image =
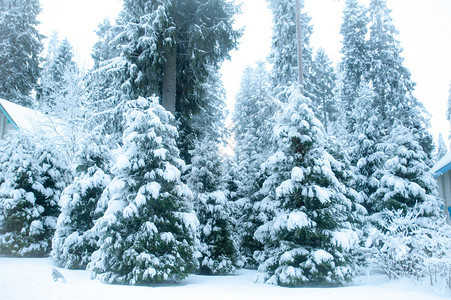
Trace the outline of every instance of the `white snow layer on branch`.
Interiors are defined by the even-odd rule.
[[[333,239],[332,237],[332,242],[336,245],[342,248],[343,250],[348,251],[355,247],[355,245],[357,245],[359,241],[358,235],[352,230],[343,229],[343,230],[335,232],[332,233]]]
[[[320,249],[321,250],[317,250],[312,253],[313,260],[314,260],[316,264],[320,264],[324,262],[333,261],[333,256],[329,253],[324,250]]]

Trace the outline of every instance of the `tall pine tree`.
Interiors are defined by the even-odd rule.
[[[295,1],[275,0],[268,0],[269,6],[273,13],[273,24],[272,47],[269,59],[274,68],[272,74],[274,93],[281,101],[286,102],[288,96],[286,87],[290,86],[297,81],[298,75],[297,40],[296,35],[296,6]],[[313,52],[310,46],[310,39],[313,29],[310,23],[310,17],[306,14],[302,12],[300,21],[302,30],[301,36],[302,44],[302,52],[304,87],[305,96],[310,97],[313,90],[312,76],[311,72],[313,57]],[[305,2],[301,0],[301,10]]]
[[[317,114],[318,119],[321,121],[327,133],[329,125],[337,119],[337,107],[335,100],[336,74],[331,62],[323,48],[319,48],[314,59],[312,67],[312,75],[313,89],[310,95],[313,107]]]
[[[235,149],[235,158],[237,165],[237,179],[239,183],[237,193],[237,203],[239,208],[237,212],[239,234],[241,242],[241,252],[248,267],[255,267],[256,263],[253,257],[253,252],[261,248],[261,244],[253,239],[253,233],[261,223],[255,213],[254,207],[255,195],[261,187],[266,174],[260,174],[260,166],[268,157],[273,144],[271,137],[273,126],[273,116],[281,104],[270,93],[270,79],[264,63],[260,62],[254,68],[248,67],[244,72],[240,91],[237,96],[235,106],[233,119],[234,123],[233,131],[236,144]]]
[[[125,62],[121,66],[123,75],[119,76],[120,86],[126,95],[124,100],[155,95],[159,96],[163,106],[174,114],[181,125],[179,129],[181,136],[180,140],[193,147],[194,143],[189,141],[192,130],[189,126],[191,117],[202,113],[208,105],[209,99],[205,97],[204,85],[212,74],[218,71],[221,62],[229,57],[229,51],[237,47],[237,39],[240,35],[240,31],[233,29],[233,19],[238,8],[231,2],[223,0],[206,1],[159,1],[153,0],[131,1],[125,0],[124,9],[119,19],[119,24],[113,46],[121,48],[121,57],[125,58]],[[189,162],[190,157],[188,149],[182,148],[181,156]]]
[[[368,49],[371,60],[371,67],[367,75],[368,79],[372,84],[375,94],[374,104],[373,108],[380,117],[380,122],[382,122],[384,127],[390,130],[395,121],[400,122],[404,126],[415,130],[414,134],[418,135],[420,139],[420,144],[430,160],[433,149],[433,141],[431,135],[426,131],[429,124],[424,115],[424,106],[412,95],[415,85],[411,79],[410,73],[403,64],[403,59],[401,55],[402,50],[398,42],[395,37],[398,32],[395,27],[385,0],[372,0],[369,7],[369,15],[371,23],[369,33]]]
[[[4,0],[0,2],[0,50],[0,97],[9,100],[18,104],[30,107],[32,103],[30,96],[37,83],[40,76],[40,54],[43,48],[42,42],[43,36],[39,34],[36,27],[39,23],[37,17],[41,10],[39,0]]]
[[[360,86],[363,78],[365,77],[369,67],[368,46],[366,39],[368,29],[369,19],[367,15],[367,11],[363,6],[359,4],[358,0],[346,0],[346,5],[343,14],[343,22],[340,31],[343,37],[343,43],[341,51],[343,58],[340,66],[340,70],[343,74],[343,80],[341,90],[341,94],[342,110],[345,117],[346,125],[348,131],[354,131],[353,127],[356,121],[352,119],[352,113],[355,107]]]

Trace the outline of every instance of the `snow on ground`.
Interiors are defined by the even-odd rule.
[[[243,270],[236,276],[202,276],[192,275],[180,284],[171,286],[146,287],[109,285],[90,279],[88,271],[76,271],[57,268],[66,279],[66,283],[54,282],[51,275],[54,267],[51,260],[47,258],[0,258],[0,299],[92,299],[175,299],[180,300],[194,299],[198,300],[207,299],[234,299],[258,300],[271,299],[356,300],[438,300],[449,299],[451,294],[438,294],[432,288],[425,286],[416,286],[410,280],[387,281],[383,275],[379,274],[358,278],[353,286],[338,288],[285,288],[264,284],[257,284],[253,282],[257,272],[249,270]]]

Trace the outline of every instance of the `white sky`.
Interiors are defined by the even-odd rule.
[[[446,119],[445,114],[447,107],[448,93],[451,81],[451,0],[387,0],[395,25],[400,33],[398,37],[404,50],[405,65],[411,71],[413,80],[417,83],[415,95],[424,103],[427,110],[431,115],[432,133],[436,139],[440,131],[446,139],[449,133],[449,123]],[[106,17],[114,20],[121,8],[122,0],[40,0],[43,10],[40,16],[40,31],[49,37],[54,30],[58,31],[60,38],[67,37],[75,49],[77,60],[81,63],[89,66],[92,62],[90,56],[92,46],[96,41],[95,31],[99,23]],[[242,3],[242,15],[237,17],[237,24],[246,28],[239,50],[232,53],[232,60],[223,65],[224,84],[229,96],[227,96],[230,111],[233,107],[234,96],[239,89],[242,70],[248,65],[253,64],[259,60],[265,60],[270,50],[272,19],[266,0],[236,0]],[[340,57],[340,27],[344,0],[304,0],[315,30],[311,40],[312,47],[323,47],[334,62],[338,62]]]

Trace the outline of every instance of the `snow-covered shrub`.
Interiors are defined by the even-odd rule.
[[[111,160],[110,152],[107,146],[102,143],[102,136],[95,132],[94,135],[89,136],[79,142],[79,151],[76,153],[77,165],[75,170],[76,176],[73,182],[63,190],[59,204],[61,208],[61,213],[58,218],[55,235],[52,241],[52,250],[51,255],[56,264],[63,267],[73,269],[85,269],[90,260],[92,253],[98,249],[97,238],[92,230],[95,221],[103,215],[103,209],[97,207],[98,202],[104,190],[111,180],[109,172],[109,164]]]
[[[449,270],[451,267],[451,227],[447,225],[444,218],[438,220],[422,216],[423,212],[416,210],[405,213],[404,211],[400,210],[394,212],[388,210],[380,214],[376,214],[371,217],[372,220],[379,218],[378,224],[382,225],[382,229],[378,229],[374,227],[370,230],[367,242],[367,246],[372,246],[371,257],[371,263],[383,270],[389,279],[410,278],[418,281],[428,277],[431,284],[442,288],[449,285]]]
[[[194,208],[200,223],[199,232],[200,241],[199,250],[199,273],[209,275],[226,275],[235,272],[240,265],[239,260],[237,240],[235,232],[236,221],[233,213],[232,202],[227,198],[228,192],[222,190],[222,171],[223,164],[219,155],[218,143],[210,138],[206,138],[197,142],[193,152],[191,168],[189,176],[188,183],[194,194]]]
[[[429,279],[430,285],[435,286],[438,291],[443,292],[446,290],[451,290],[451,260],[448,255],[448,258],[442,258],[438,259],[436,258],[432,259],[428,259],[425,261],[427,274],[426,275]]]
[[[52,145],[35,137],[28,135],[24,132],[17,132],[0,142],[0,255],[21,256],[47,256],[51,249],[51,240],[55,230],[57,218],[59,214],[58,200],[62,190],[65,186],[65,169],[58,154],[51,149]]]
[[[297,89],[293,89],[290,99],[277,119],[274,135],[278,150],[261,166],[268,175],[260,194],[264,196],[258,204],[263,225],[258,228],[254,235],[256,239],[264,245],[264,250],[255,252],[254,256],[260,263],[259,270],[264,273],[261,278],[264,282],[286,286],[327,285],[339,285],[351,279],[353,275],[355,259],[351,253],[359,239],[350,222],[354,202],[346,196],[348,190],[337,178],[334,171],[347,168],[326,151],[324,144],[324,135],[321,123],[315,117],[308,105],[309,101],[299,93]]]
[[[198,221],[193,212],[190,202],[193,194],[180,178],[184,163],[179,157],[179,152],[175,143],[177,132],[172,115],[159,105],[159,98],[141,98],[128,102],[124,117],[125,125],[122,141],[123,152],[118,156],[112,171],[114,177],[105,190],[98,205],[105,208],[105,214],[94,225],[95,234],[99,236],[99,249],[94,252],[88,266],[93,276],[109,283],[128,284],[148,284],[179,281],[195,270],[196,266],[193,250]]]

